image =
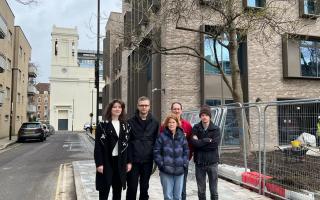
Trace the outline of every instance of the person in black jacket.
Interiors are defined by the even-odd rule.
[[[138,99],[137,105],[138,109],[134,116],[130,119],[128,121],[131,127],[130,137],[129,144],[129,151],[128,158],[129,162],[132,167],[131,171],[128,174],[127,181],[128,187],[126,197],[127,200],[136,200],[137,189],[139,180],[140,177],[140,200],[148,200],[149,198],[148,191],[149,187],[149,183],[150,177],[152,173],[153,163],[153,150],[154,144],[158,134],[159,124],[155,119],[149,112],[150,108],[150,101],[148,97],[143,96]]]
[[[218,200],[217,181],[218,183],[218,166],[219,158],[218,147],[220,143],[220,131],[218,127],[213,124],[211,120],[211,112],[210,107],[205,105],[201,109],[199,115],[201,121],[193,127],[192,132],[193,135],[191,140],[194,150],[194,158],[195,166],[196,178],[198,189],[198,196],[199,200],[206,200],[206,174],[208,175],[211,200]]]
[[[107,121],[108,122],[100,122],[97,126],[95,140],[94,154],[94,158],[96,166],[96,188],[99,192],[99,200],[107,200],[109,195],[110,186],[112,186],[113,191],[112,200],[121,200],[121,188],[126,189],[126,173],[131,169],[127,165],[127,151],[130,129],[129,125],[124,121],[125,115],[125,104],[121,101],[116,99],[110,103],[105,111],[104,115]]]

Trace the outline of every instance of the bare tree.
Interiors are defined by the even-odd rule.
[[[14,0],[17,1],[19,3],[20,3],[24,5],[36,4],[39,2],[36,0]]]
[[[263,46],[276,44],[275,36],[287,33],[296,33],[300,30],[305,27],[297,15],[294,14],[297,9],[298,0],[258,0],[254,1],[244,0],[163,0],[156,10],[151,9],[150,4],[150,0],[132,0],[131,3],[132,8],[131,12],[135,14],[135,18],[124,22],[124,27],[130,27],[130,31],[126,33],[120,32],[118,36],[130,41],[129,49],[138,46],[142,47],[141,38],[147,38],[151,40],[153,45],[144,48],[152,48],[152,53],[159,53],[168,56],[185,56],[197,58],[218,69],[225,83],[232,95],[234,102],[244,103],[243,90],[241,83],[240,67],[238,61],[239,56],[238,50],[241,43],[246,42],[246,38],[248,34]],[[175,46],[163,46],[159,39],[157,34],[153,34],[165,26],[173,27],[177,30],[197,34],[202,34],[212,39],[212,48],[214,55],[214,60],[208,59],[200,50],[199,45],[180,44]],[[231,71],[231,81],[227,76],[225,71],[217,54],[217,49],[218,45],[226,49],[229,55]],[[250,141],[250,131],[246,122],[246,138]],[[213,28],[194,28],[201,25],[209,25]],[[138,16],[139,23],[134,22]],[[153,3],[159,1],[151,1]]]

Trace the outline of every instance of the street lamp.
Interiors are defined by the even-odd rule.
[[[99,65],[100,43],[100,0],[97,0],[97,34],[97,52],[95,66],[95,86],[97,90],[96,111],[96,124],[98,123],[99,115]]]

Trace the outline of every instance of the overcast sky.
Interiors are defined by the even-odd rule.
[[[60,27],[73,27],[77,26],[79,37],[79,49],[83,49],[96,50],[96,37],[90,29],[90,23],[96,33],[96,24],[97,0],[38,0],[38,4],[34,4],[26,6],[18,3],[14,0],[7,0],[15,16],[15,25],[21,26],[32,48],[32,56],[31,61],[35,63],[39,66],[37,82],[49,82],[51,59],[51,33],[53,25]],[[121,12],[121,0],[100,0],[101,8],[101,14],[102,16],[100,29],[103,36],[104,34],[106,19],[111,11]],[[99,49],[102,50],[102,42]]]

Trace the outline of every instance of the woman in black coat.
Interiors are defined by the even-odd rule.
[[[104,113],[104,115],[107,121],[105,122],[100,122],[97,126],[95,141],[94,156],[97,171],[96,174],[96,188],[99,192],[99,200],[107,200],[109,194],[110,186],[112,186],[113,192],[113,200],[121,200],[121,188],[126,189],[126,173],[131,170],[129,164],[127,167],[127,151],[129,135],[129,129],[128,124],[124,121],[125,115],[125,106],[123,102],[116,99],[111,102]]]

